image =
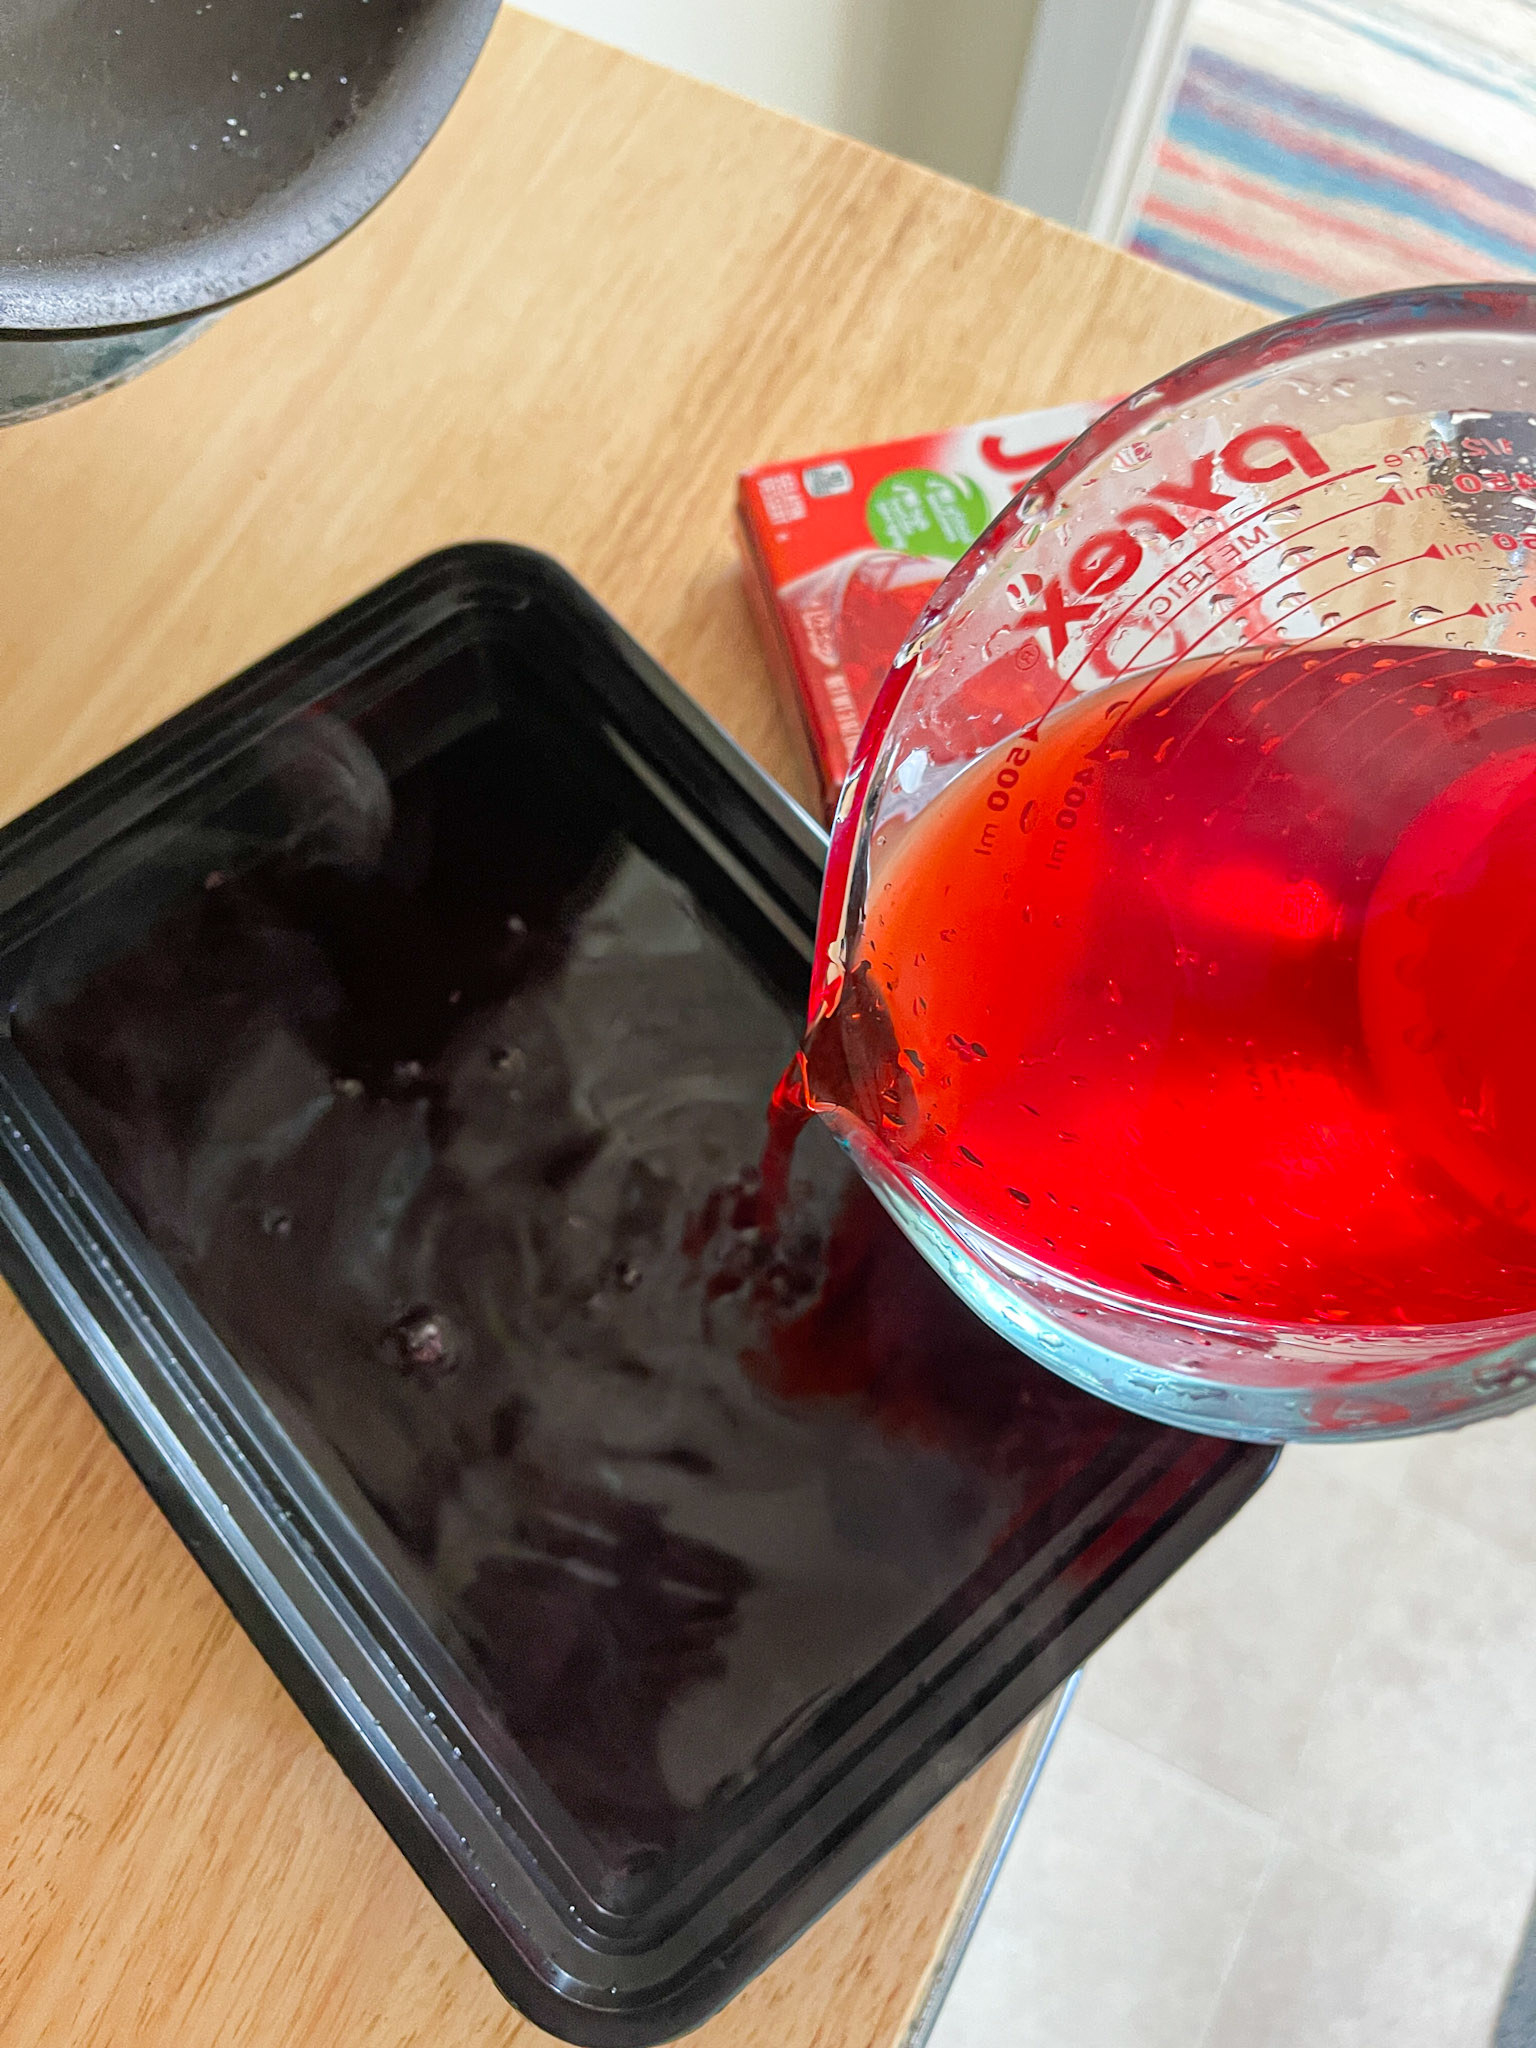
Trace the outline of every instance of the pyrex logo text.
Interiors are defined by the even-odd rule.
[[[1116,525],[1084,539],[1068,561],[1066,579],[1022,573],[1006,586],[1007,595],[1020,610],[1019,623],[1046,636],[1052,658],[1059,660],[1068,647],[1072,627],[1095,616],[1103,599],[1127,583],[1142,562],[1144,548],[1131,527],[1146,527],[1172,543],[1185,535],[1192,517],[1220,511],[1234,502],[1235,493],[1217,487],[1217,464],[1228,481],[1241,484],[1273,483],[1296,469],[1312,479],[1327,474],[1328,464],[1297,427],[1268,423],[1239,432],[1217,453],[1207,453],[1194,460],[1186,480],[1165,480],[1150,487],[1146,497],[1127,508]]]

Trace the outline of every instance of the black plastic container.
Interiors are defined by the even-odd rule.
[[[656,2043],[698,2024],[782,1949],[1045,1698],[1262,1480],[1272,1453],[1153,1426],[1099,1404],[1001,1345],[923,1267],[819,1128],[801,1138],[787,1208],[764,1215],[754,1175],[768,1095],[800,1025],[825,839],[553,563],[525,551],[481,544],[426,560],[79,781],[0,834],[0,1264],[61,1358],[261,1650],[507,1996],[551,2032],[592,2045]]]

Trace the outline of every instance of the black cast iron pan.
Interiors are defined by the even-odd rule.
[[[402,176],[441,122],[467,76],[495,17],[497,0],[0,0],[0,333],[78,332],[164,322],[223,304],[296,267],[346,231]]]

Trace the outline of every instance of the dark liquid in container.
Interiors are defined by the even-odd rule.
[[[280,1410],[489,1710],[589,1838],[611,1897],[686,1844],[690,1817],[767,1770],[811,1721],[965,1588],[984,1597],[988,1562],[1111,1442],[1159,1436],[1036,1368],[975,1320],[905,1243],[821,1128],[802,1132],[771,1230],[758,1195],[765,1108],[796,1041],[797,1009],[702,903],[663,827],[549,744],[498,726],[473,733],[387,782],[352,730],[321,716],[286,773],[314,816],[283,852],[202,886],[73,982],[55,960],[14,1020],[24,1054],[222,1340]]]

